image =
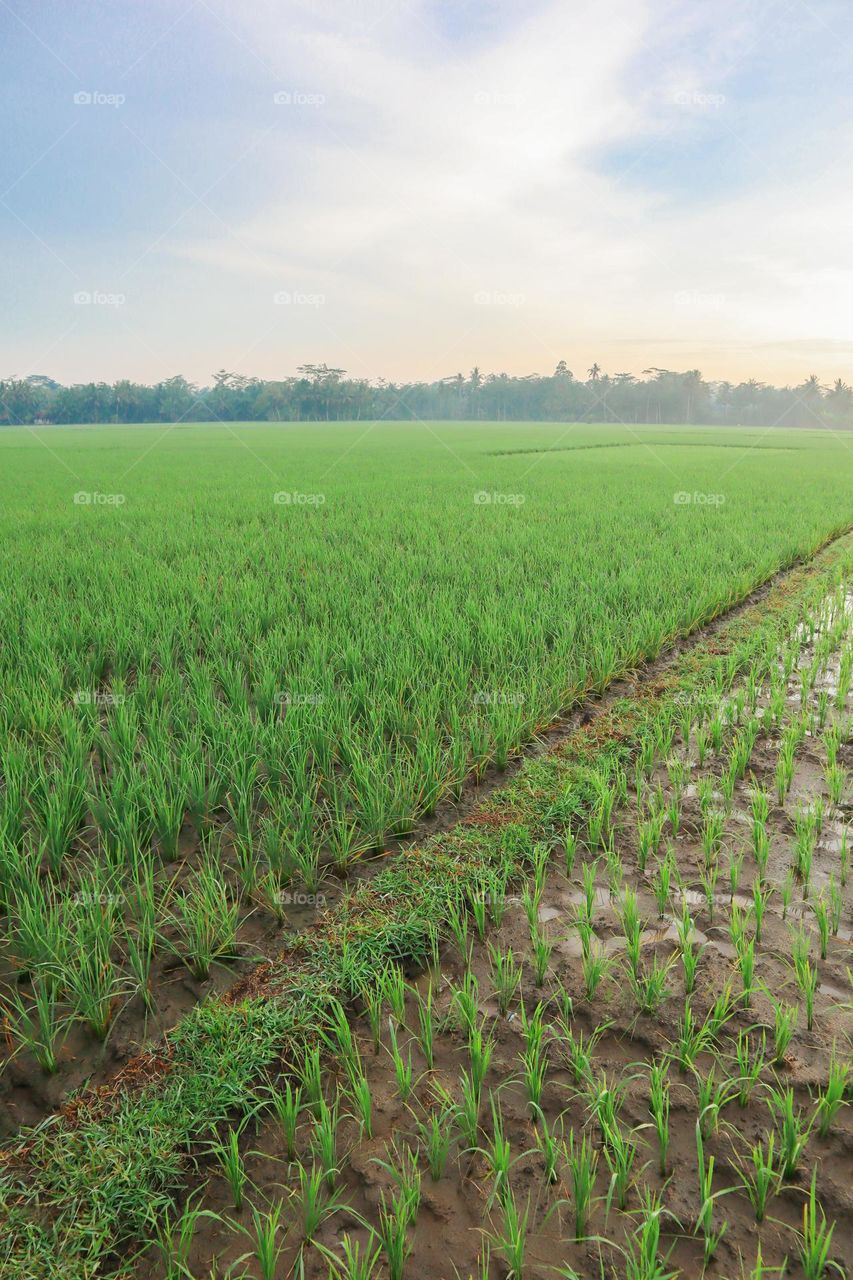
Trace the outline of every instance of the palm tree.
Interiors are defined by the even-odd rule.
[[[598,363],[595,361],[588,371],[589,379],[594,382],[598,379],[601,369]]]

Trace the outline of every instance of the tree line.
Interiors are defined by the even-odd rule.
[[[219,369],[209,386],[199,387],[180,375],[149,385],[123,379],[114,383],[92,382],[65,386],[41,375],[0,380],[0,425],[62,423],[123,423],[199,421],[476,420],[715,424],[812,427],[853,426],[853,388],[840,378],[827,387],[813,374],[797,385],[780,388],[752,379],[737,384],[705,380],[697,369],[681,373],[653,367],[638,377],[628,373],[605,374],[597,363],[577,378],[562,360],[551,375],[482,374],[478,368],[430,382],[398,382],[349,378],[345,370],[318,363],[300,366],[296,375],[279,380],[263,380]]]

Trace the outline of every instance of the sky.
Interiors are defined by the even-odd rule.
[[[853,381],[853,76],[853,9],[848,0],[251,0],[0,0],[0,238],[4,265],[0,376],[50,375],[65,383],[126,377],[150,383],[180,373],[203,385],[221,368],[266,378],[287,377],[303,363],[327,362],[361,378],[432,379],[470,370],[550,373],[561,358],[581,378],[594,362],[607,372],[699,368],[707,377],[795,384],[809,374]]]

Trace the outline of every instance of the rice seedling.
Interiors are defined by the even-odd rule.
[[[737,1035],[734,1051],[734,1061],[737,1072],[736,1079],[737,1097],[740,1107],[744,1110],[748,1105],[753,1089],[760,1079],[766,1062],[766,1037],[763,1032],[757,1047],[754,1052],[748,1031],[740,1030]]]
[[[575,1142],[575,1134],[572,1130],[566,1150],[566,1155],[570,1176],[574,1206],[574,1240],[579,1241],[586,1237],[586,1231],[593,1197],[599,1154],[585,1134],[579,1143]]]
[[[771,1085],[768,1089],[768,1105],[776,1123],[776,1134],[779,1140],[778,1153],[779,1170],[783,1179],[790,1180],[796,1173],[807,1144],[811,1126],[805,1124],[801,1108],[796,1110],[793,1089],[789,1087],[784,1089]]]
[[[813,1169],[808,1198],[803,1210],[803,1229],[798,1248],[801,1265],[806,1280],[823,1280],[830,1269],[834,1271],[843,1278],[846,1272],[840,1264],[829,1257],[836,1224],[828,1224],[823,1209],[817,1204],[816,1189],[817,1169]]]
[[[327,1192],[327,1179],[325,1171],[313,1163],[310,1168],[300,1163],[297,1167],[298,1187],[293,1190],[294,1213],[303,1241],[310,1244],[325,1221],[346,1206],[337,1196],[329,1196]],[[279,1220],[275,1222],[276,1231],[272,1232],[272,1220],[260,1220],[265,1229],[265,1238],[277,1236]],[[258,1222],[253,1211],[253,1222],[257,1233]]]
[[[628,979],[640,1013],[651,1015],[656,1013],[668,994],[667,980],[673,964],[673,959],[661,963],[656,953],[649,968],[645,972],[635,973],[629,966]]]
[[[624,1212],[627,1208],[629,1192],[633,1182],[633,1173],[638,1150],[636,1141],[632,1133],[625,1134],[619,1125],[615,1124],[608,1129],[602,1149],[610,1174],[610,1179],[606,1199],[606,1208],[608,1216],[614,1201],[619,1211]]]
[[[315,1045],[306,1047],[301,1065],[301,1074],[302,1084],[307,1104],[315,1117],[319,1115],[321,1107],[324,1101],[323,1076],[320,1048]]]
[[[639,1215],[639,1223],[627,1241],[624,1251],[625,1280],[676,1280],[680,1272],[668,1269],[672,1247],[665,1256],[661,1256],[661,1221],[664,1210],[661,1199],[646,1188]]]
[[[584,983],[584,994],[588,1003],[592,1003],[602,981],[607,974],[611,966],[611,960],[607,955],[602,944],[596,940],[582,957],[582,968]]]
[[[817,1127],[818,1136],[823,1139],[828,1137],[836,1116],[842,1107],[847,1104],[847,1096],[850,1088],[851,1076],[851,1063],[839,1061],[834,1044],[826,1083],[818,1092],[815,1111],[814,1123]]]
[[[334,1192],[339,1169],[337,1151],[337,1134],[339,1119],[337,1099],[331,1106],[323,1099],[315,1117],[314,1129],[311,1141],[312,1156],[324,1174],[326,1190],[330,1193]]]
[[[530,1202],[522,1209],[517,1205],[514,1194],[509,1189],[501,1198],[501,1227],[489,1233],[489,1241],[500,1250],[507,1268],[508,1280],[523,1280],[530,1221]]]
[[[245,1189],[249,1181],[244,1160],[239,1147],[240,1131],[230,1128],[224,1139],[214,1139],[210,1145],[211,1154],[217,1163],[231,1190],[233,1208],[239,1212],[243,1206]]]
[[[169,918],[178,938],[177,949],[195,978],[201,980],[208,977],[212,963],[220,958],[233,956],[235,952],[239,911],[239,905],[232,897],[219,865],[211,858],[204,858],[196,871],[191,874],[180,892],[176,894],[174,907]]]
[[[750,1162],[747,1167],[740,1166],[744,1189],[747,1193],[754,1212],[756,1222],[760,1223],[764,1221],[769,1200],[780,1190],[781,1176],[776,1167],[774,1151],[775,1134],[770,1132],[765,1143],[761,1140],[752,1145],[749,1150]]]
[[[822,894],[812,904],[812,909],[817,923],[820,948],[820,958],[826,961],[830,932],[830,921],[829,910],[826,900]]]
[[[697,1163],[699,1179],[699,1209],[697,1217],[697,1226],[703,1236],[704,1264],[707,1267],[713,1258],[721,1240],[727,1229],[728,1223],[724,1220],[716,1230],[714,1223],[714,1203],[725,1191],[713,1191],[712,1187],[715,1162],[713,1155],[708,1156],[706,1162],[703,1139],[700,1126],[697,1122],[696,1131]]]
[[[698,1121],[702,1137],[706,1140],[717,1132],[721,1110],[735,1097],[737,1092],[736,1083],[725,1077],[718,1081],[716,1077],[715,1065],[712,1063],[705,1077],[697,1075],[697,1099]]]
[[[433,1107],[427,1113],[425,1119],[416,1121],[420,1145],[425,1154],[430,1175],[433,1181],[437,1182],[444,1176],[451,1145],[451,1125],[452,1119],[451,1108],[445,1107]]]
[[[14,1040],[20,1048],[30,1053],[43,1072],[53,1075],[59,1068],[58,1056],[68,1025],[68,1019],[62,1015],[52,987],[43,978],[33,980],[33,999],[31,1004],[25,1001],[18,989],[11,992],[4,1014]]]
[[[396,1028],[393,1019],[389,1018],[388,1022],[389,1038],[390,1042],[389,1051],[393,1065],[397,1088],[400,1099],[405,1105],[411,1095],[414,1087],[414,1068],[412,1059],[411,1046],[407,1047],[405,1057],[399,1046]]]
[[[659,1172],[661,1177],[665,1177],[666,1173],[670,1136],[669,1122],[670,1112],[670,1085],[667,1077],[668,1063],[664,1060],[651,1063],[649,1069],[649,1106],[658,1142],[659,1158]]]
[[[341,1257],[319,1241],[315,1242],[315,1247],[330,1266],[329,1276],[331,1280],[375,1280],[381,1257],[382,1250],[373,1231],[367,1243],[353,1238],[345,1232],[340,1241]]]
[[[547,1073],[548,1063],[546,1034],[544,1022],[544,1006],[540,1001],[529,1019],[522,1001],[520,1008],[521,1031],[525,1042],[521,1055],[522,1071],[526,1094],[530,1107],[534,1115],[541,1110],[541,1099]]]
[[[489,951],[491,980],[494,988],[499,1010],[502,1016],[505,1016],[516,997],[521,979],[522,971],[521,965],[516,963],[512,949],[508,947],[505,952],[496,947],[489,946]]]
[[[490,1065],[494,1049],[494,1040],[493,1036],[485,1037],[483,1033],[484,1021],[472,1027],[469,1033],[468,1048],[471,1076],[475,1089],[479,1095]],[[522,1005],[522,1031],[527,1031]]]

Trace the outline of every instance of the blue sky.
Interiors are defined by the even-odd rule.
[[[472,367],[547,372],[563,357],[579,373],[596,359],[607,370],[700,367],[708,376],[793,381],[807,374],[853,377],[851,176],[853,8],[836,0],[632,0],[422,3],[417,0],[103,0],[0,0],[2,147],[0,151],[0,232],[5,268],[1,374],[47,373],[66,381],[127,376],[150,381],[180,372],[202,383],[220,366],[274,378],[321,359],[363,376],[436,377]]]

